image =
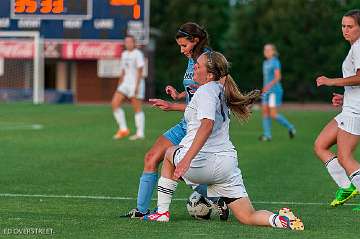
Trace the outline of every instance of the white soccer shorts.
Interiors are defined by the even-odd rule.
[[[337,121],[338,127],[339,128],[351,134],[355,135],[360,136],[360,115],[349,112],[342,112],[336,116],[335,119]]]
[[[135,84],[130,84],[126,82],[125,82],[122,83],[118,86],[117,91],[129,98],[133,98],[134,96],[139,99],[143,100],[145,97],[145,82],[146,81],[142,80],[140,82],[138,94],[135,96],[135,91]]]
[[[199,153],[192,161],[190,167],[183,177],[186,184],[194,188],[200,184],[204,184],[208,185],[207,193],[209,197],[220,197],[237,198],[248,197],[242,178],[241,171],[238,167],[238,162],[236,153],[226,153],[222,155],[211,153]],[[186,152],[185,148],[179,148],[174,155],[174,161],[175,167],[182,160]]]

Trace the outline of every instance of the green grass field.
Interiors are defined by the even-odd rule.
[[[354,205],[360,203],[360,197],[354,199],[347,205],[334,209],[330,208],[327,203],[333,198],[336,188],[322,165],[315,157],[312,151],[312,146],[314,139],[326,122],[334,116],[337,112],[316,112],[288,111],[283,113],[297,126],[298,134],[294,140],[288,140],[287,131],[274,124],[273,142],[259,142],[257,139],[261,132],[260,112],[255,112],[253,118],[246,124],[232,122],[231,129],[232,140],[238,151],[240,165],[248,192],[256,208],[261,209],[277,210],[283,207],[290,207],[302,218],[305,225],[305,231],[298,232],[240,225],[233,216],[225,223],[216,219],[208,221],[197,221],[189,217],[183,200],[172,201],[172,221],[166,224],[145,222],[138,220],[118,219],[119,215],[136,206],[138,180],[142,170],[144,154],[158,136],[180,119],[181,113],[165,113],[149,107],[145,109],[147,120],[147,138],[143,141],[131,142],[127,140],[113,141],[112,136],[116,129],[109,106],[46,105],[36,106],[28,104],[0,104],[0,237],[7,238],[170,238],[345,238],[359,238],[360,230],[360,213],[356,213],[351,210]],[[49,228],[53,230],[53,235],[20,235],[6,234],[11,230],[26,228]],[[174,198],[182,199],[187,198],[191,192],[185,184],[180,184]],[[134,130],[133,114],[127,106],[128,125]],[[30,128],[35,124],[40,124],[44,127],[38,130]],[[63,197],[67,195],[84,197]],[[356,154],[360,160],[359,149]]]

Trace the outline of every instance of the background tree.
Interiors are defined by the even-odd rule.
[[[165,85],[172,84],[181,90],[181,81],[186,65],[186,59],[180,55],[174,36],[179,26],[188,21],[194,21],[206,27],[210,35],[210,42],[213,49],[223,51],[232,63],[231,73],[243,90],[247,91],[254,88],[262,88],[262,76],[263,46],[267,43],[274,43],[278,48],[282,64],[283,84],[285,91],[285,100],[298,101],[329,100],[332,91],[343,92],[338,88],[315,88],[315,78],[320,75],[325,75],[331,77],[342,76],[341,65],[350,46],[342,37],[341,28],[341,19],[346,10],[360,7],[360,0],[235,0],[152,0],[151,5],[151,26],[160,30],[162,34],[157,40],[156,63],[156,89],[157,96],[163,96]]]
[[[255,88],[262,88],[262,76],[263,46],[267,43],[274,43],[278,48],[283,69],[283,84],[286,94],[286,100],[305,101],[327,97],[332,89],[317,89],[314,83],[316,77],[322,74],[329,76],[341,76],[341,63],[346,54],[347,44],[342,37],[341,28],[342,4],[336,0],[298,0],[294,1],[280,0],[258,0],[248,4],[238,4],[233,11],[231,25],[227,37],[226,55],[233,61],[233,73],[245,89]]]
[[[180,54],[180,49],[175,40],[175,35],[181,24],[188,22],[195,22],[205,27],[210,36],[210,43],[211,47],[217,50],[223,50],[222,46],[229,23],[229,4],[228,0],[174,0],[170,1],[162,0],[153,0],[151,3],[151,26],[161,31],[161,35],[157,40],[157,44],[155,60],[155,74],[156,96],[164,96],[164,89],[167,84],[175,86],[179,91],[183,91],[182,81],[184,73],[186,69],[187,60],[184,56]]]

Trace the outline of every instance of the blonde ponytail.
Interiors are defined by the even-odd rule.
[[[226,104],[230,108],[231,112],[235,115],[237,119],[244,121],[245,121],[250,117],[251,113],[251,111],[250,106],[254,104],[260,97],[261,92],[258,90],[254,90],[244,95],[238,88],[237,85],[233,79],[230,75],[227,75],[225,79],[224,87]]]
[[[231,112],[235,115],[237,119],[244,121],[248,119],[251,113],[250,106],[256,102],[260,97],[260,90],[254,90],[244,95],[239,89],[237,85],[233,79],[229,74],[229,64],[225,57],[219,52],[211,51],[211,52],[202,53],[207,56],[207,62],[206,66],[208,71],[214,75],[214,81],[224,80],[224,89],[226,104],[230,108]]]

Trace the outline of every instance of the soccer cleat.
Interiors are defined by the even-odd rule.
[[[289,138],[292,139],[295,137],[296,133],[296,132],[295,128],[291,128],[293,129],[289,129],[288,134],[289,132]]]
[[[353,184],[351,184],[349,188],[343,189],[345,188],[339,188],[336,193],[336,198],[329,204],[333,207],[336,207],[340,205],[342,205],[347,201],[353,197],[359,194],[359,192],[358,192]]]
[[[302,219],[297,218],[289,208],[283,208],[279,210],[279,218],[282,224],[285,225],[285,221],[287,221],[287,226],[283,226],[286,228],[288,228],[292,230],[304,230],[304,226],[302,221],[300,220]]]
[[[224,221],[228,221],[227,220],[229,216],[229,209],[227,205],[224,200],[220,197],[215,203],[215,205],[217,209],[220,219],[220,220]]]
[[[259,137],[259,141],[264,141],[262,142],[271,141],[271,137],[266,136],[262,135]]]
[[[151,213],[150,212],[149,210],[145,213],[140,212],[137,208],[134,208],[124,215],[121,215],[120,218],[126,218],[135,219],[135,218],[139,219]]]
[[[136,140],[142,140],[146,137],[142,136],[140,136],[136,134],[131,136],[130,135],[129,140],[133,141]]]
[[[169,222],[170,216],[170,214],[168,210],[167,212],[163,213],[156,212],[156,213],[146,215],[143,217],[141,218],[145,221],[152,221],[165,222]]]
[[[118,130],[117,132],[113,137],[113,139],[118,140],[116,139],[120,139],[126,137],[130,134],[130,132],[127,128],[126,130]]]

